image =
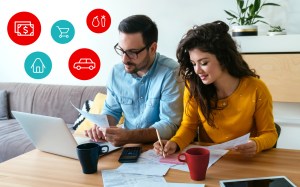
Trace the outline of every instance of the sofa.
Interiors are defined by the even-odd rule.
[[[101,93],[106,94],[106,87],[102,86],[86,86],[64,85],[36,84],[38,83],[16,83],[0,82],[0,90],[4,95],[0,101],[2,114],[0,122],[0,163],[29,151],[35,149],[33,145],[22,128],[14,118],[11,113],[12,110],[38,114],[62,118],[67,123],[70,130],[72,130],[72,127],[79,114],[71,104],[70,101],[78,108],[82,108],[83,104],[88,100],[93,100],[96,94],[100,92]]]

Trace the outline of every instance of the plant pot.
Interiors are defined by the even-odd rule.
[[[282,35],[286,35],[286,32],[284,31],[280,32],[268,32],[267,35],[269,36]]]
[[[257,36],[258,32],[257,30],[257,26],[255,25],[233,25],[231,29],[232,29],[232,36]]]

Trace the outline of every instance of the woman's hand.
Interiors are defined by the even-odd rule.
[[[159,155],[163,155],[163,151],[165,156],[170,155],[176,152],[178,146],[175,142],[164,140],[162,140],[162,142],[164,149],[162,149],[162,147],[159,141],[158,141],[153,144],[154,148],[154,151]]]
[[[240,152],[240,153],[246,157],[253,157],[256,153],[257,149],[255,141],[251,140],[250,139],[247,143],[236,146],[233,150]]]

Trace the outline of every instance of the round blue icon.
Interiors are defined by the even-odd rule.
[[[38,79],[42,79],[49,75],[49,72],[50,74],[52,68],[52,64],[51,60],[48,55],[42,52],[33,52],[26,58],[24,66],[26,72],[31,78]]]
[[[55,22],[52,27],[51,30],[51,35],[55,42],[62,44],[65,44],[71,41],[73,38],[75,34],[75,30],[73,26],[69,21],[65,20],[60,20],[56,22]]]

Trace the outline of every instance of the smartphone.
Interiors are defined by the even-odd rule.
[[[121,163],[130,163],[137,162],[138,159],[141,152],[141,147],[139,146],[135,146],[137,147],[124,147],[118,161]]]

